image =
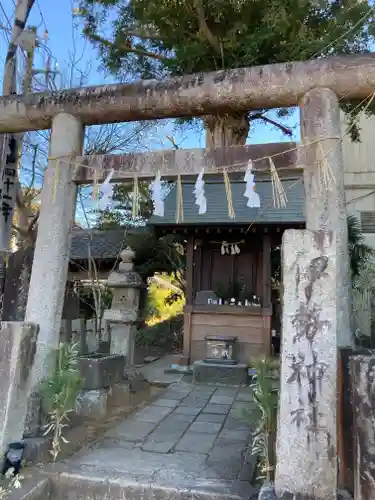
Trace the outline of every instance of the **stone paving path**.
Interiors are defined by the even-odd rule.
[[[174,492],[173,498],[209,498],[222,499],[237,498],[251,498],[255,491],[248,481],[252,479],[255,460],[247,451],[251,430],[243,415],[244,408],[253,409],[250,390],[246,388],[220,388],[205,386],[196,386],[182,382],[172,385],[154,401],[125,420],[115,428],[107,432],[105,439],[70,460],[64,476],[92,477],[96,482],[101,478],[108,482],[121,479],[122,484],[129,483],[133,489],[138,485],[169,491],[159,498],[171,498],[170,491]]]
[[[143,365],[144,366],[138,368],[139,372],[142,373],[149,382],[155,385],[167,386],[167,385],[178,382],[182,379],[183,375],[176,373],[165,373],[165,369],[170,369],[173,361],[174,355],[166,355],[161,358],[151,363]]]

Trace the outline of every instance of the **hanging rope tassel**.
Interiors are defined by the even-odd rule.
[[[135,175],[134,178],[133,188],[132,199],[132,219],[134,220],[138,217],[139,213],[139,184],[137,175]]]
[[[275,164],[270,156],[268,159],[269,160],[271,180],[272,188],[273,204],[275,208],[285,208],[288,201],[285,191],[279,176],[276,170]]]
[[[182,223],[184,218],[183,201],[182,185],[181,176],[179,173],[177,177],[176,196],[176,222],[177,224]]]
[[[336,185],[336,180],[332,170],[330,166],[326,155],[323,146],[319,140],[318,146],[321,158],[318,163],[319,179],[319,185],[322,186],[325,191],[332,189],[332,185]]]
[[[58,183],[59,183],[60,171],[60,161],[58,158],[56,161],[55,175],[54,176],[53,183],[52,198],[52,202],[54,203],[56,199]]]
[[[235,217],[235,213],[233,203],[231,186],[229,177],[226,169],[223,170],[223,175],[226,194],[228,207],[228,215],[230,219],[234,219]]]

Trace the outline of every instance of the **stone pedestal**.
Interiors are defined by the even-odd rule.
[[[2,322],[0,334],[0,453],[11,441],[20,441],[23,437],[28,407],[31,371],[33,367],[37,344],[38,326],[33,324],[20,322]]]
[[[283,301],[283,318],[282,327],[283,337],[277,441],[276,491],[279,498],[307,498],[311,500],[336,500],[337,478],[337,354],[338,302],[336,294],[338,265],[337,260],[336,235],[331,232],[326,233],[307,231],[288,230],[284,232],[282,249]]]
[[[238,363],[234,355],[234,347],[238,337],[229,336],[207,335],[205,336],[206,344],[206,355],[205,362],[215,364],[213,363],[222,364],[230,364],[234,365]]]
[[[134,269],[133,261],[135,254],[129,247],[120,253],[121,260],[118,270],[110,274],[108,278],[107,284],[113,291],[112,309],[105,310],[103,319],[110,323],[111,337],[110,353],[124,355],[126,359],[126,366],[132,366],[134,363],[134,355],[136,324],[138,319],[140,289],[144,286],[140,276]]]
[[[205,360],[197,361],[193,364],[193,382],[197,384],[208,384],[232,386],[238,386],[247,385],[248,381],[248,366],[245,364],[235,363],[237,364],[228,364],[210,363]]]
[[[114,355],[94,354],[94,355],[79,356],[78,363],[80,374],[83,380],[83,390],[94,390],[103,388],[107,388],[117,383],[122,382],[125,364],[125,358],[121,355]]]

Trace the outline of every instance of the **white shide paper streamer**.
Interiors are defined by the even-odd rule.
[[[199,215],[205,214],[207,211],[207,200],[205,195],[204,184],[205,184],[203,179],[204,173],[203,169],[198,175],[193,192],[195,196],[195,204],[198,205],[199,209],[198,211]]]
[[[246,186],[244,196],[248,198],[247,205],[249,208],[260,208],[260,199],[259,195],[255,190],[255,186],[254,175],[252,169],[252,162],[253,161],[249,160],[244,179],[245,183],[246,181]]]
[[[153,182],[152,182],[150,186],[151,196],[154,208],[154,212],[153,212],[155,216],[164,217],[164,202],[162,189],[161,176],[160,171],[158,171]]]
[[[113,184],[110,182],[114,174],[114,170],[112,169],[102,184],[100,185],[99,190],[101,196],[100,196],[98,205],[101,211],[105,211],[108,207],[111,198],[113,194]]]

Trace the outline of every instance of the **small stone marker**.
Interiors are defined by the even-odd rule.
[[[146,356],[144,359],[144,363],[147,364],[151,363],[158,360],[160,358],[157,356]]]
[[[284,233],[282,250],[283,260],[283,335],[277,443],[277,461],[275,487],[278,498],[287,498],[287,494],[311,500],[336,500],[337,476],[336,430],[337,378],[337,347],[336,343],[337,327],[336,286],[336,242],[334,233],[288,230]]]

